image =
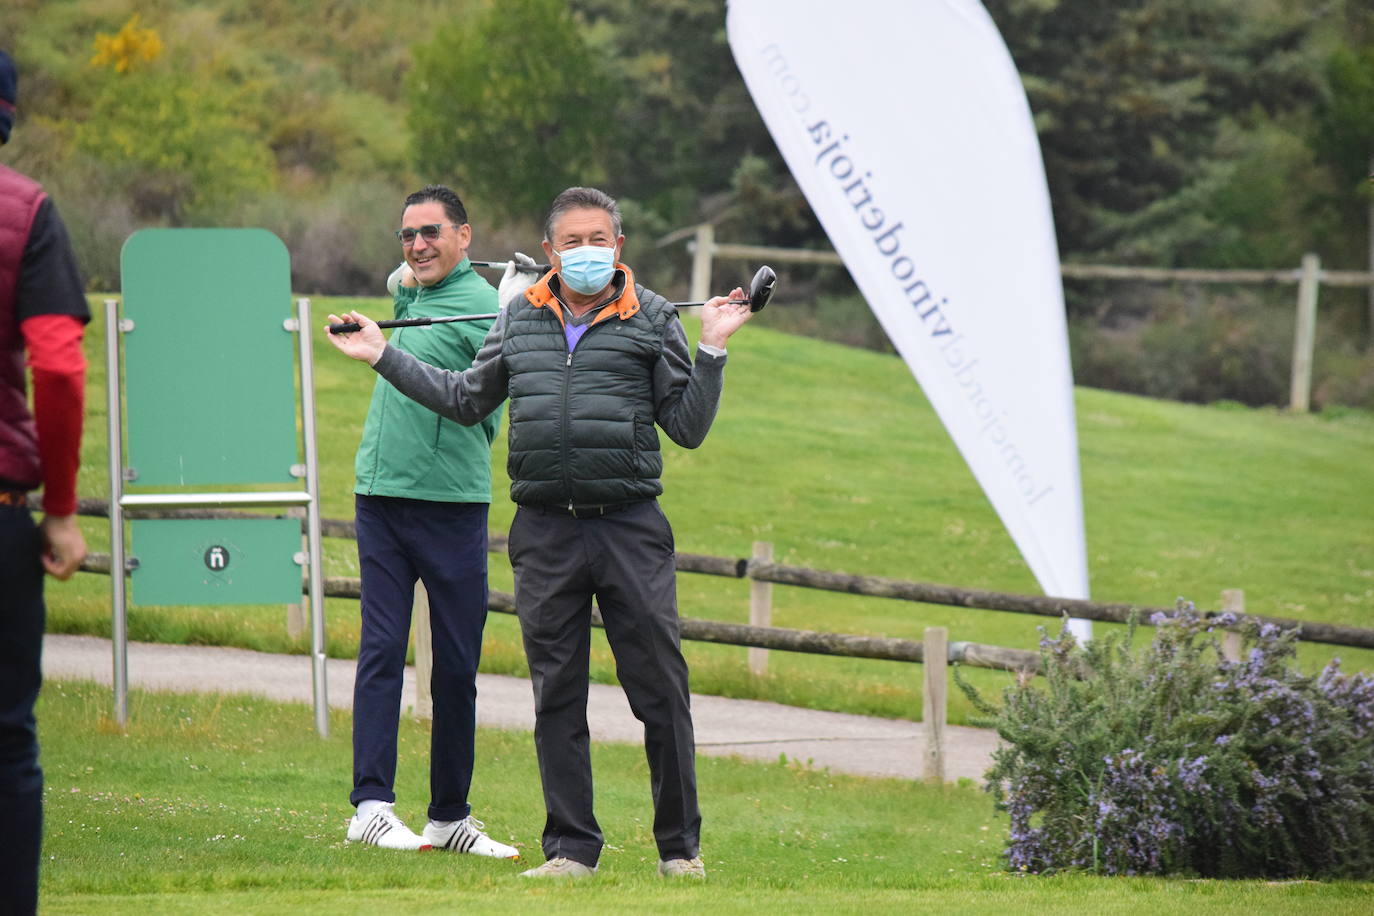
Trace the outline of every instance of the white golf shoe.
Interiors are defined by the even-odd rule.
[[[350,819],[346,836],[346,843],[363,843],[387,849],[402,850],[428,850],[432,846],[426,839],[412,832],[394,813],[394,804],[384,802],[365,820],[360,819],[356,814]]]
[[[483,832],[486,825],[469,815],[461,820],[449,822],[444,826],[438,826],[432,820],[423,829],[423,841],[435,848],[490,857],[515,860],[519,858],[519,851],[513,847],[493,840]]]

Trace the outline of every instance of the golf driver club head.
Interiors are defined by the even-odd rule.
[[[769,301],[773,293],[776,281],[776,275],[771,267],[764,265],[759,268],[751,282],[748,296],[751,312],[757,312],[763,309]]]

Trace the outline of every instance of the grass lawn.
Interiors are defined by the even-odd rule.
[[[724,399],[712,434],[698,451],[667,446],[664,503],[682,551],[743,558],[756,540],[772,541],[779,562],[857,573],[1029,593],[1039,589],[903,362],[894,357],[746,326],[732,342]],[[1090,571],[1095,599],[1169,606],[1180,596],[1214,608],[1223,589],[1242,588],[1254,613],[1374,627],[1374,416],[1355,412],[1301,417],[1278,411],[1186,405],[1081,388],[1076,392]],[[748,675],[743,648],[688,643],[694,690],[892,717],[919,717],[921,669],[915,665],[773,652],[767,678]],[[954,639],[1033,649],[1045,618],[869,598],[777,586],[773,588],[775,626],[920,639],[925,626],[945,625]],[[352,462],[374,375],[340,355],[316,333],[317,398],[325,516],[351,518]],[[303,652],[307,639],[289,639],[282,607],[133,609],[131,638]],[[109,582],[104,576],[84,575],[49,586],[50,630],[109,635]],[[80,488],[83,497],[106,494],[103,328],[97,320],[86,335],[91,377]],[[741,622],[748,619],[748,583],[696,575],[678,577],[683,616]],[[497,673],[525,673],[517,629],[511,618],[494,613],[489,624],[482,669]],[[357,652],[357,603],[327,601],[329,652],[345,658]],[[1313,645],[1302,648],[1300,662],[1312,670],[1339,654],[1349,669],[1374,670],[1374,651]],[[504,532],[512,515],[502,435],[496,449],[491,529]],[[326,574],[357,575],[353,542],[327,540]],[[318,325],[326,313],[355,305],[373,316],[386,312],[382,300],[325,300],[314,303]],[[594,649],[594,676],[603,683],[615,680],[610,654],[599,636]],[[83,522],[93,550],[108,550],[108,524],[101,518]],[[492,587],[510,592],[510,570],[503,557],[492,556]],[[1007,680],[1002,673],[975,671],[970,679],[992,690]],[[950,721],[966,721],[966,700],[951,690]]]
[[[520,868],[543,861],[537,844],[543,809],[530,734],[482,730],[472,799],[493,836],[521,847],[528,861],[523,864],[439,853],[407,854],[343,844],[351,756],[347,715],[336,714],[330,740],[316,740],[309,708],[242,697],[133,692],[130,729],[122,734],[108,723],[108,688],[77,682],[47,684],[38,711],[47,782],[42,911],[46,914],[245,913],[434,912],[831,912],[1086,913],[1367,913],[1374,909],[1374,885],[1366,883],[1244,882],[1020,876],[1003,872],[999,855],[1007,821],[993,814],[988,797],[970,787],[934,788],[897,780],[868,780],[801,768],[704,757],[698,760],[709,878],[705,884],[665,884],[656,875],[646,766],[640,749],[618,745],[594,747],[598,813],[608,844],[596,879],[566,886],[519,879]],[[427,799],[428,726],[404,718],[400,732],[397,812],[418,828]]]

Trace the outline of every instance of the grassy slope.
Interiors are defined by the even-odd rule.
[[[596,746],[597,812],[608,841],[597,880],[570,886],[534,885],[518,877],[519,863],[437,853],[405,854],[343,844],[350,751],[346,718],[338,715],[330,740],[301,740],[311,732],[309,708],[243,698],[134,693],[131,729],[122,735],[105,720],[108,691],[89,684],[50,684],[39,705],[47,780],[42,910],[47,914],[361,912],[375,905],[391,912],[533,912],[914,912],[927,906],[938,912],[1155,913],[1367,913],[1374,893],[1369,883],[1229,882],[1063,877],[1028,879],[999,870],[1005,822],[974,789],[844,777],[798,767],[703,758],[699,761],[708,883],[669,886],[656,878],[643,751],[624,745]],[[495,837],[520,845],[527,860],[538,863],[541,802],[530,734],[484,731],[479,737],[473,803]],[[406,717],[399,733],[398,812],[414,825],[423,818],[429,739],[424,725]]]
[[[683,551],[746,557],[754,540],[771,540],[780,561],[834,570],[1034,593],[1036,584],[911,376],[897,358],[747,327],[734,341],[724,402],[712,436],[699,451],[668,448],[664,503]],[[1353,414],[1327,419],[1268,411],[1197,407],[1084,389],[1077,400],[1093,595],[1103,600],[1169,605],[1180,596],[1214,607],[1221,588],[1243,588],[1254,613],[1374,626],[1374,480],[1374,417]],[[744,673],[744,649],[690,644],[695,689],[881,715],[916,716],[920,670],[909,665],[773,653],[769,678],[755,680]],[[913,604],[778,587],[774,589],[775,625],[917,638],[925,625],[947,625],[952,638],[1031,648],[1043,618]],[[352,458],[373,379],[369,371],[342,358],[317,336],[317,390],[325,515],[351,516]],[[285,636],[280,609],[136,609],[130,625],[134,638],[221,643],[280,650],[303,649]],[[50,589],[52,630],[108,633],[108,584],[101,576],[82,576]],[[81,484],[83,496],[106,493],[102,333],[98,320],[88,336],[92,380]],[[737,621],[747,620],[748,586],[738,581],[683,575],[678,584],[683,615]],[[519,673],[524,669],[513,620],[493,614],[483,661],[488,670]],[[331,654],[351,655],[356,642],[356,602],[328,602]],[[492,529],[504,531],[510,519],[502,440],[497,449]],[[327,542],[328,574],[357,575],[351,542]],[[1348,667],[1374,669],[1374,651],[1339,650]],[[87,521],[92,549],[105,549],[109,537],[103,521]],[[614,678],[609,654],[599,643],[594,662],[599,679]],[[1301,656],[1309,667],[1324,663],[1336,650],[1312,645]],[[509,567],[493,557],[493,588],[510,590]],[[1005,676],[978,672],[978,682],[995,687]],[[317,314],[349,303],[335,300],[317,303]],[[950,713],[957,722],[967,713],[958,696]],[[366,299],[363,309],[377,315],[385,306]]]

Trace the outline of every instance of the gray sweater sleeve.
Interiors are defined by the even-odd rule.
[[[698,349],[695,364],[691,361],[685,332],[679,319],[675,315],[665,326],[663,349],[653,371],[653,392],[657,423],[675,443],[687,448],[695,448],[703,442],[714,420],[723,386],[723,374],[726,357],[710,355]]]
[[[401,393],[442,416],[467,426],[476,425],[507,399],[509,375],[500,354],[507,321],[507,313],[503,310],[495,321],[469,368],[460,372],[442,369],[419,360],[395,347],[387,346],[373,368]]]

